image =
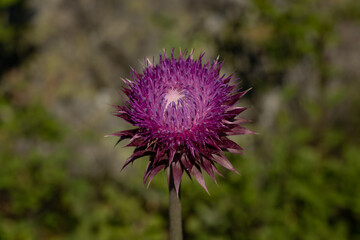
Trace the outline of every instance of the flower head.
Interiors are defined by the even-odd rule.
[[[132,69],[132,80],[124,79],[126,86],[122,89],[128,98],[124,106],[115,106],[116,110],[115,115],[138,127],[135,129],[117,132],[111,135],[120,137],[119,142],[126,138],[130,139],[128,146],[136,147],[133,154],[126,161],[123,168],[138,158],[145,156],[150,156],[144,177],[144,183],[150,182],[160,170],[167,169],[168,183],[173,182],[177,192],[184,172],[195,177],[202,187],[207,191],[202,172],[205,171],[215,181],[215,173],[221,175],[217,169],[215,163],[219,164],[232,171],[237,172],[222,151],[226,151],[240,154],[243,149],[234,142],[226,137],[230,135],[240,135],[253,133],[240,125],[248,121],[236,116],[247,108],[233,106],[247,91],[236,91],[234,86],[229,84],[232,76],[219,75],[222,63],[217,60],[203,64],[202,60],[203,54],[197,59],[193,59],[193,53],[180,53],[179,58],[175,58],[172,51],[171,57],[167,57],[165,52],[160,58],[159,63],[145,61],[145,68],[141,74]]]

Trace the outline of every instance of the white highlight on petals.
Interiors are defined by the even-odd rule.
[[[165,109],[173,102],[177,105],[179,100],[186,96],[180,91],[176,89],[171,89],[165,94],[166,106],[165,104]]]

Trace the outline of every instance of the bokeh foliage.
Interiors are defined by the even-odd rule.
[[[0,75],[8,69],[14,67],[20,63],[32,52],[33,48],[29,42],[24,37],[24,32],[30,20],[32,15],[32,11],[27,6],[25,0],[1,0],[0,3],[0,69]]]
[[[108,104],[120,103],[121,99],[116,94],[121,84],[114,76],[126,76],[129,63],[138,69],[137,58],[155,54],[163,47],[188,48],[194,47],[225,60],[225,71],[234,71],[244,87],[255,87],[240,104],[250,107],[247,117],[254,121],[247,126],[260,135],[235,138],[246,150],[243,156],[228,155],[241,175],[223,171],[224,177],[218,179],[218,185],[208,181],[210,197],[196,183],[183,179],[182,190],[185,239],[279,239],[335,239],[360,239],[360,140],[360,96],[358,92],[360,85],[360,42],[360,4],[357,0],[245,1],[183,1],[179,3],[136,1],[108,1],[104,5],[90,0],[77,2],[63,0],[53,4],[34,1],[30,8],[29,2],[18,0],[0,0],[0,239],[10,240],[45,239],[167,239],[167,189],[164,173],[156,177],[148,189],[142,186],[141,181],[146,159],[121,172],[121,165],[132,150],[112,147],[116,140],[102,137],[106,134],[124,128],[123,123],[110,115],[111,109]],[[37,45],[38,51],[29,56],[30,43]],[[21,21],[14,21],[10,16],[21,16]]]

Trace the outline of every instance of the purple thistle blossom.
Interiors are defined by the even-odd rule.
[[[181,54],[178,59],[173,56],[173,51],[170,58],[166,57],[166,52],[160,56],[159,64],[145,60],[145,68],[141,74],[132,69],[132,80],[124,79],[126,86],[122,90],[128,97],[125,106],[114,106],[117,110],[114,115],[122,118],[138,128],[117,132],[109,136],[120,136],[118,143],[124,139],[130,139],[128,146],[136,147],[133,154],[126,161],[123,168],[137,159],[144,156],[150,156],[143,180],[149,184],[157,173],[163,169],[167,169],[168,183],[173,182],[178,193],[183,172],[187,173],[189,178],[192,174],[203,188],[208,192],[202,173],[202,169],[216,182],[215,173],[221,175],[214,163],[219,164],[228,169],[237,172],[222,151],[241,154],[243,149],[226,136],[233,135],[253,134],[240,125],[249,121],[236,116],[247,108],[233,106],[247,91],[236,91],[234,86],[229,84],[232,76],[219,75],[222,63],[217,60],[211,63],[202,64],[203,53],[198,59],[193,59],[193,52]]]

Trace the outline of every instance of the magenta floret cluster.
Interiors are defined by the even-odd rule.
[[[126,86],[122,89],[128,98],[124,106],[116,106],[115,116],[122,118],[138,128],[117,132],[111,135],[120,137],[119,142],[125,139],[130,139],[128,146],[134,146],[135,150],[131,157],[125,162],[124,167],[138,158],[145,156],[150,156],[144,177],[144,183],[150,182],[157,173],[163,169],[167,169],[168,183],[172,182],[178,192],[182,176],[185,171],[190,177],[194,176],[203,188],[208,191],[202,174],[204,170],[215,181],[215,173],[221,175],[216,167],[216,163],[221,165],[230,170],[237,172],[222,151],[226,151],[240,154],[243,149],[226,136],[233,135],[252,134],[253,132],[240,125],[248,121],[236,116],[247,109],[243,107],[233,106],[247,91],[236,90],[236,85],[229,84],[233,76],[220,75],[222,62],[216,60],[212,62],[202,63],[203,54],[197,59],[193,59],[193,53],[180,53],[179,57],[175,58],[173,52],[169,58],[165,53],[160,58],[157,64],[153,61],[146,60],[144,69],[141,74],[132,69],[132,80],[124,79]]]

